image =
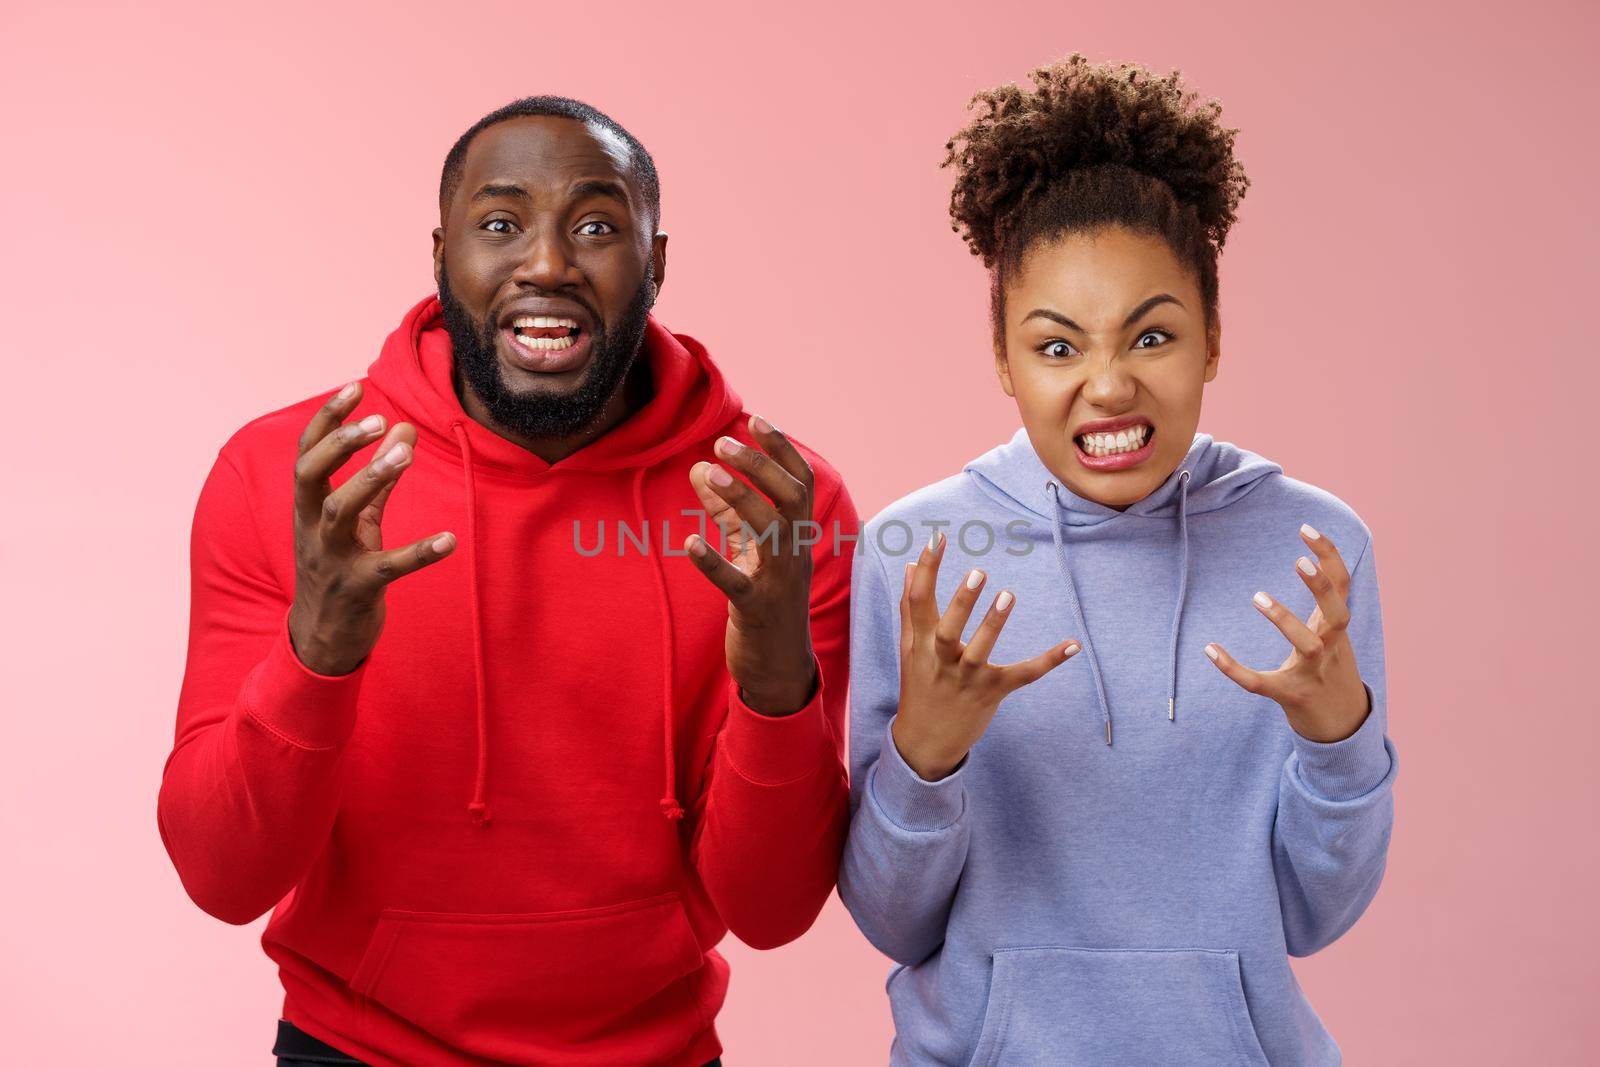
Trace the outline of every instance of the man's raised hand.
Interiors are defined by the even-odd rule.
[[[331,398],[310,420],[300,438],[294,473],[294,538],[297,586],[289,619],[289,633],[296,655],[307,668],[322,675],[341,675],[353,671],[375,646],[385,619],[384,593],[388,583],[447,556],[456,545],[454,534],[444,531],[400,548],[383,550],[381,531],[383,509],[396,481],[413,460],[416,429],[403,421],[391,428],[370,463],[334,491],[330,478],[352,455],[384,434],[386,419],[375,414],[349,426],[341,423],[361,400],[362,386],[354,381]]]

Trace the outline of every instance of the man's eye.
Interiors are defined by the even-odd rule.
[[[1157,347],[1171,340],[1171,335],[1163,330],[1156,329],[1148,331],[1141,335],[1136,342],[1135,348],[1152,348]]]
[[[596,220],[582,224],[579,229],[579,233],[585,236],[604,236],[615,232],[615,228],[608,223]]]
[[[494,233],[509,234],[516,232],[516,227],[510,220],[504,219],[491,219],[484,223],[482,228]],[[499,230],[494,227],[504,227]]]
[[[1042,354],[1051,359],[1065,359],[1076,353],[1071,345],[1063,340],[1056,340],[1047,343],[1041,350]]]

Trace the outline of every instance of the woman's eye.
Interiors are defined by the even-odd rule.
[[[1073,355],[1074,351],[1069,343],[1061,340],[1057,340],[1048,343],[1040,350],[1047,358],[1056,359],[1064,359]]]
[[[482,228],[494,233],[507,234],[514,233],[516,229],[515,225],[507,219],[491,219],[484,223]],[[504,227],[497,229],[494,227]]]
[[[615,231],[613,227],[608,223],[600,221],[591,221],[581,225],[578,232],[585,236],[604,236]]]
[[[1171,340],[1171,335],[1163,330],[1150,330],[1141,335],[1137,341],[1135,347],[1140,348],[1150,348],[1157,347]]]

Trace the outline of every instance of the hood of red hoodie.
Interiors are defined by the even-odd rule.
[[[647,467],[720,430],[741,411],[741,401],[700,343],[686,335],[674,334],[652,316],[648,318],[641,353],[652,373],[653,395],[647,404],[615,428],[553,465],[483,426],[465,412],[454,390],[454,354],[437,296],[428,296],[413,307],[387,339],[368,377],[436,447],[461,455],[461,434],[466,436],[474,465],[510,473],[536,474],[555,469],[597,471]]]

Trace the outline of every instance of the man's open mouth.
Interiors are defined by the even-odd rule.
[[[579,323],[573,318],[549,316],[520,316],[511,322],[513,336],[517,343],[531,351],[543,353],[561,351],[576,345],[581,329]]]

